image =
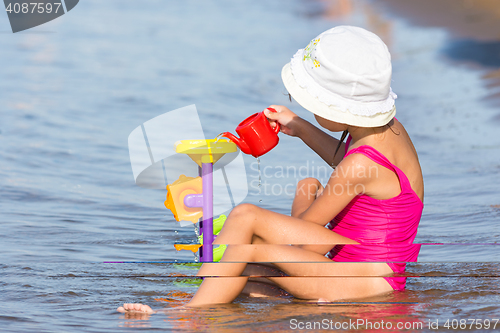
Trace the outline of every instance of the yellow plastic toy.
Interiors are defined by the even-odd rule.
[[[191,208],[186,206],[183,201],[185,196],[191,194],[202,194],[202,181],[201,177],[188,177],[184,175],[180,175],[179,179],[167,186],[167,195],[166,200],[164,203],[166,207],[171,210],[176,220],[179,221],[183,220],[195,223],[204,215],[201,207],[197,207]]]
[[[176,152],[186,154],[201,167],[203,163],[209,163],[214,164],[223,156],[227,153],[237,152],[236,144],[226,139],[220,139],[216,140],[215,139],[207,140],[180,140],[175,143],[175,148]]]
[[[174,246],[177,251],[184,250],[189,250],[193,252],[194,253],[196,253],[202,245],[203,244],[174,244]]]
[[[182,140],[175,143],[175,151],[189,156],[200,167],[199,172],[200,177],[193,178],[181,175],[178,180],[167,186],[167,197],[164,205],[173,212],[176,221],[184,220],[196,223],[200,218],[200,232],[203,234],[200,237],[200,244],[176,244],[176,250],[186,249],[195,252],[199,249],[200,257],[200,262],[208,262],[219,261],[226,247],[225,245],[213,247],[214,235],[219,232],[225,220],[225,216],[219,218],[214,220],[213,215],[213,178],[214,164],[227,153],[237,152],[237,148],[236,144],[226,139],[215,139],[211,140]]]
[[[199,248],[203,245],[203,234],[198,236],[198,240],[199,244],[174,244],[174,246],[177,251],[184,250],[189,250],[196,254]],[[223,214],[218,217],[218,218],[213,220],[213,229],[214,235],[218,235],[222,229],[223,225],[227,218],[227,216]],[[213,261],[218,263],[221,259],[227,246],[224,244],[213,247]]]

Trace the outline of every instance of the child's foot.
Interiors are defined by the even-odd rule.
[[[155,312],[147,305],[144,305],[139,303],[124,303],[122,307],[117,308],[117,311],[122,313],[133,312],[151,314]]]

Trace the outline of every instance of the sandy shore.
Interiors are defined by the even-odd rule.
[[[375,0],[371,3],[381,4],[387,12],[403,18],[412,24],[419,26],[434,27],[440,27],[446,29],[450,35],[449,43],[444,47],[443,52],[449,59],[458,63],[464,63],[487,70],[483,77],[488,94],[486,102],[495,106],[500,106],[500,47],[500,0],[494,0]],[[493,119],[500,122],[500,114]]]
[[[500,0],[314,0],[313,2],[319,1],[324,6],[322,17],[336,21],[347,18],[355,11],[362,11],[366,16],[368,24],[367,28],[379,35],[390,48],[392,47],[394,29],[392,16],[402,18],[414,26],[442,28],[449,33],[448,41],[442,47],[441,53],[448,59],[458,64],[464,64],[486,71],[483,77],[488,94],[486,101],[496,106],[500,106],[500,32]],[[500,120],[500,116],[494,120]]]
[[[500,40],[500,1],[496,0],[420,0],[374,0],[373,2],[384,5],[386,10],[396,15],[403,17],[413,24],[424,26],[433,26],[446,28],[454,38],[468,38],[483,41],[496,41]]]

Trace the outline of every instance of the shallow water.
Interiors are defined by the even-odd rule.
[[[124,326],[174,331],[289,331],[291,319],[317,322],[325,318],[340,322],[359,319],[420,322],[428,328],[429,320],[500,318],[499,286],[500,154],[498,94],[498,41],[484,41],[455,32],[454,27],[409,19],[404,11],[389,10],[386,1],[193,1],[171,2],[150,0],[146,2],[86,0],[64,17],[24,33],[11,34],[6,20],[2,21],[1,47],[0,88],[0,188],[0,251],[2,258],[0,266],[0,317],[2,331],[122,331]],[[207,139],[235,128],[239,121],[273,103],[288,104],[280,78],[280,70],[297,49],[319,33],[336,24],[361,25],[381,35],[393,53],[393,89],[398,95],[398,119],[406,126],[419,153],[426,185],[425,209],[416,241],[424,244],[418,262],[408,266],[408,290],[364,303],[319,306],[288,298],[259,300],[241,297],[233,304],[194,310],[178,310],[152,316],[147,320],[129,319],[114,311],[122,302],[144,302],[156,308],[181,305],[196,291],[197,283],[189,279],[197,270],[173,263],[194,259],[190,253],[176,252],[171,244],[194,241],[193,228],[181,228],[163,205],[165,191],[142,189],[134,184],[126,139],[133,129],[159,114],[196,103]],[[282,135],[278,147],[261,158],[262,186],[258,186],[257,161],[245,156],[250,192],[246,201],[283,213],[289,213],[294,184],[302,177],[313,176],[326,180],[328,168],[303,145]],[[291,107],[312,122],[312,117],[293,102]]]

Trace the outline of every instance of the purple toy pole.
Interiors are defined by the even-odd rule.
[[[213,233],[213,163],[202,163],[202,177],[203,199],[203,236],[202,257],[201,261],[206,262],[213,262],[213,246],[212,244],[214,240]]]
[[[199,235],[202,235],[203,233],[203,217],[199,219]],[[203,262],[203,249],[201,246],[198,252],[199,252],[199,258],[200,262]],[[202,177],[202,167],[198,166],[198,176]],[[201,207],[203,206],[202,204]]]

